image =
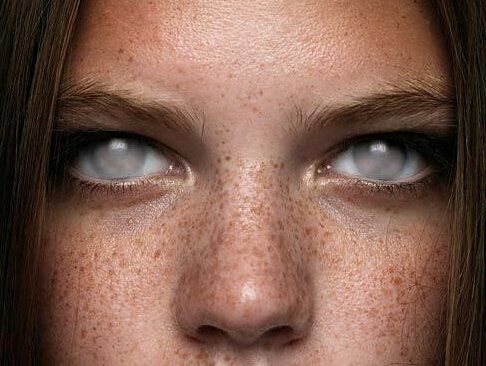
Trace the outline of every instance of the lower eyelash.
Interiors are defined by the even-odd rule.
[[[409,200],[423,197],[426,192],[433,186],[440,183],[440,180],[434,172],[416,181],[411,182],[393,183],[380,183],[362,180],[357,178],[340,176],[328,177],[324,178],[318,184],[319,190],[329,190],[333,191],[337,190],[343,196],[359,200],[368,199],[374,200],[379,199]]]
[[[353,185],[361,190],[365,188],[374,194],[381,193],[397,196],[397,195],[418,196],[427,188],[434,182],[435,178],[433,174],[430,174],[414,182],[407,182],[387,184],[388,183],[383,184],[379,183],[357,180]]]
[[[142,200],[144,196],[148,197],[152,197],[156,196],[161,197],[165,195],[170,191],[174,191],[173,187],[170,187],[173,182],[166,178],[162,179],[156,176],[146,177],[131,181],[115,181],[111,183],[91,181],[68,173],[62,183],[67,189],[72,190],[72,194],[87,200],[117,197],[122,197],[129,200],[132,197],[137,199],[137,201]],[[143,187],[151,187],[146,189]]]
[[[105,183],[93,182],[85,180],[82,180],[76,177],[71,176],[70,181],[73,185],[77,187],[81,192],[88,193],[92,196],[102,194],[109,194],[116,195],[121,194],[132,193],[139,187],[137,186],[143,185],[143,182],[120,182],[107,184]]]

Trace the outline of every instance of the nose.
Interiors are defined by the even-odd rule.
[[[310,283],[294,230],[288,220],[290,207],[283,207],[284,201],[275,203],[275,193],[265,192],[274,198],[271,204],[265,205],[261,203],[270,201],[260,194],[250,194],[247,188],[243,201],[237,196],[225,197],[225,204],[231,203],[222,210],[216,209],[222,202],[214,202],[217,215],[211,215],[205,225],[207,235],[194,244],[198,249],[186,255],[183,273],[180,278],[176,294],[176,318],[180,329],[188,336],[201,342],[209,344],[224,342],[239,346],[263,345],[273,347],[281,347],[303,339],[309,333],[312,317],[312,300]]]
[[[187,335],[204,343],[228,342],[240,346],[249,346],[257,344],[271,346],[283,346],[296,341],[304,337],[309,329],[310,319],[309,303],[305,301],[308,295],[303,294],[299,296],[290,293],[290,288],[286,294],[282,291],[272,291],[268,289],[269,283],[264,283],[257,284],[248,277],[247,281],[233,281],[217,284],[213,282],[213,288],[209,290],[206,283],[199,285],[200,292],[187,291],[185,302],[180,304],[179,311],[179,324]],[[285,285],[282,283],[277,286]]]

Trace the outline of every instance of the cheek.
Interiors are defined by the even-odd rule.
[[[448,250],[447,219],[440,208],[445,207],[442,200],[433,199],[430,203],[408,203],[399,207],[385,207],[363,210],[351,205],[334,209],[336,213],[326,225],[333,225],[332,237],[321,242],[320,254],[314,263],[317,292],[320,296],[316,327],[323,330],[323,338],[334,337],[336,347],[347,351],[337,356],[343,363],[348,360],[342,354],[362,354],[363,348],[368,350],[362,360],[368,359],[371,364],[378,359],[394,362],[399,357],[410,362],[434,362],[442,344],[442,329],[444,318]]]
[[[155,351],[168,345],[161,332],[154,331],[153,324],[163,324],[169,329],[171,325],[170,302],[174,277],[174,241],[171,235],[173,228],[170,223],[158,225],[156,230],[149,225],[154,218],[149,215],[142,217],[135,212],[123,214],[124,218],[102,211],[83,212],[83,207],[55,208],[45,239],[45,253],[41,266],[40,286],[41,292],[41,314],[42,354],[49,357],[48,364],[78,364],[95,360],[101,364],[130,364],[131,353],[138,353],[138,360],[145,356],[148,361]],[[116,354],[109,351],[116,349]]]

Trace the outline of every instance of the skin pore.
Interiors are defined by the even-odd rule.
[[[427,179],[403,185],[379,185],[341,174],[334,167],[345,142],[364,136],[401,131],[442,136],[450,132],[448,96],[448,67],[446,51],[431,8],[421,1],[214,0],[172,1],[85,0],[67,65],[58,131],[111,131],[117,137],[144,136],[171,162],[171,171],[122,182],[80,181],[70,168],[83,158],[83,145],[71,152],[64,184],[55,183],[49,198],[49,211],[40,280],[40,356],[45,365],[432,365],[440,362],[446,282],[448,189],[443,174],[431,173]]]

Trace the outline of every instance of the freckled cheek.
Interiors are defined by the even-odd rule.
[[[164,225],[156,226],[151,225],[133,235],[128,234],[122,227],[107,234],[107,223],[103,220],[95,221],[87,215],[82,217],[65,217],[51,222],[45,241],[45,253],[40,269],[41,324],[44,346],[48,352],[62,358],[67,356],[69,349],[77,349],[97,357],[113,349],[125,350],[146,349],[143,342],[158,340],[164,345],[163,333],[153,328],[157,324],[166,324],[169,328],[172,321],[169,317],[171,296],[175,275],[174,256],[174,240],[168,233],[175,234],[174,230]],[[105,362],[114,362],[108,354]]]
[[[443,323],[443,314],[445,302],[448,244],[446,231],[447,223],[440,217],[441,213],[424,210],[409,212],[405,210],[392,216],[380,210],[378,214],[351,212],[342,220],[323,219],[313,237],[317,238],[318,246],[311,257],[317,296],[316,301],[316,326],[322,335],[336,340],[336,347],[341,341],[343,347],[360,349],[366,345],[377,351],[380,347],[382,354],[408,356],[429,354],[436,348]],[[353,334],[352,341],[341,336]],[[381,346],[377,348],[376,344],[386,345],[387,351]]]

